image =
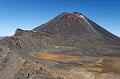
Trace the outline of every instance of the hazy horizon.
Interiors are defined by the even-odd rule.
[[[46,0],[10,0],[0,0],[0,36],[8,36],[13,35],[16,29],[19,28],[27,30],[30,30],[52,19],[56,16],[63,12],[78,12],[82,13],[91,19],[104,28],[116,35],[120,37],[120,30],[119,32],[120,26],[120,10],[120,2],[117,0],[94,0],[90,1],[86,0],[65,0],[67,1],[61,0],[52,0],[54,1]]]

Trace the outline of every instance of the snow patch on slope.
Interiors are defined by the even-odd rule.
[[[87,21],[83,15],[80,15],[80,17],[82,17],[85,22],[93,29],[94,29],[91,24]]]
[[[96,32],[93,27],[86,19],[84,16],[85,15],[80,15],[81,19],[82,17],[83,19],[90,27],[94,32]]]

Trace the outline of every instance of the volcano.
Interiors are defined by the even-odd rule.
[[[116,79],[120,79],[120,38],[111,33],[84,15],[80,13],[76,12],[63,12],[48,22],[37,27],[31,30],[27,30],[17,29],[14,35],[9,37],[5,37],[4,39],[0,40],[0,79],[109,79],[107,78]]]
[[[54,36],[56,36],[51,40],[52,39],[47,39],[47,43],[48,42],[55,45],[56,46],[72,46],[77,48],[80,49],[78,53],[78,54],[87,55],[96,55],[94,56],[101,55],[108,55],[117,56],[119,55],[120,43],[120,38],[114,35],[103,28],[82,14],[77,12],[71,12],[73,13],[68,12],[64,12],[48,22],[48,23],[42,25],[34,29],[34,30],[38,32],[42,32],[50,34]]]

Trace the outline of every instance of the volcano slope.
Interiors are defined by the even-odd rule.
[[[103,28],[82,14],[77,12],[64,12],[48,22],[39,26],[32,30],[27,30],[17,29],[15,34],[11,37],[7,37],[0,41],[0,79],[120,79],[120,38],[114,35]]]

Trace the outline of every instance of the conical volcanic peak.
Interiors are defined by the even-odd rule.
[[[48,22],[40,26],[39,26],[33,30],[39,31],[46,32],[54,34],[63,33],[63,34],[65,33],[69,33],[74,34],[72,33],[76,34],[75,33],[80,36],[84,35],[85,37],[84,33],[85,34],[89,36],[95,36],[99,37],[97,36],[101,37],[114,40],[118,40],[116,41],[120,40],[120,38],[114,35],[106,30],[100,26],[98,25],[94,22],[81,13],[77,12],[64,12],[54,18]]]
[[[78,35],[78,33],[80,37],[81,36],[84,34],[88,34],[95,33],[95,37],[96,35],[100,35],[99,34],[92,26],[87,20],[83,14],[76,12],[63,12],[63,13],[59,15],[53,19],[49,21],[49,22],[38,27],[33,30],[45,32],[48,32],[54,34],[59,34],[57,33],[61,34],[59,33],[63,34],[68,33],[74,34],[73,33]]]
[[[100,26],[98,25],[90,19],[88,18],[84,15],[80,13],[76,12],[64,12],[54,18],[48,22],[34,29],[34,30],[38,32],[42,32],[51,34],[55,36],[56,37],[51,40],[49,38],[48,42],[54,44],[54,45],[69,46],[74,46],[80,49],[80,52],[82,52],[87,55],[105,55],[113,55],[112,51],[114,51],[114,55],[118,55],[119,51],[115,50],[119,48],[120,48],[120,38],[111,33]]]

